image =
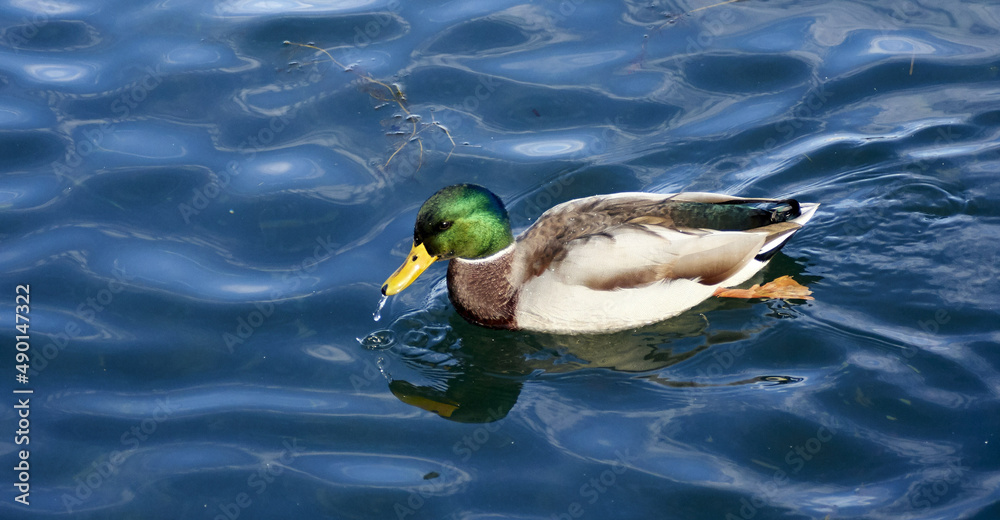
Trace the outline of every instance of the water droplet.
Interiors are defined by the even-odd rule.
[[[380,330],[371,333],[364,338],[358,338],[359,343],[368,350],[386,350],[392,347],[395,342],[395,334],[390,330]]]
[[[379,321],[381,317],[381,312],[384,306],[388,299],[388,295],[382,295],[377,305],[377,309],[373,314],[374,321]]]
[[[388,372],[386,368],[388,364],[387,360],[381,356],[379,356],[376,361],[376,365],[378,366],[380,372],[386,380],[387,382],[392,383],[392,377]]]

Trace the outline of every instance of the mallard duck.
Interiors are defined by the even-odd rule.
[[[384,297],[400,293],[436,260],[450,260],[447,272],[448,293],[456,310],[465,320],[483,327],[563,333],[601,333],[637,327],[671,318],[711,297],[717,290],[742,284],[766,265],[772,256],[812,217],[819,205],[787,199],[754,199],[698,192],[672,194],[624,193],[588,197],[564,202],[544,212],[533,225],[515,239],[504,203],[488,189],[471,183],[445,187],[430,197],[418,211],[412,248],[405,261],[380,288]],[[782,297],[780,288],[771,288],[760,296]],[[793,282],[800,289],[790,294],[799,298],[809,292]]]

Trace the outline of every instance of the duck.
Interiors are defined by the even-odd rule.
[[[449,298],[458,314],[468,322],[487,328],[566,334],[606,333],[645,326],[672,318],[714,296],[752,298],[788,298],[811,299],[809,290],[788,277],[748,289],[730,289],[749,281],[815,214],[819,203],[801,203],[793,199],[748,198],[705,192],[665,194],[630,192],[591,196],[564,202],[548,209],[517,237],[513,235],[508,212],[498,195],[477,184],[458,184],[442,188],[427,199],[417,213],[411,249],[403,264],[381,285],[383,300],[404,290],[436,261],[448,261],[446,280]]]

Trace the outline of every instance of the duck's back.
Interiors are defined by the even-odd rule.
[[[674,316],[711,296],[717,287],[737,285],[750,278],[810,218],[818,205],[800,204],[794,200],[750,199],[703,193],[660,194],[624,193],[573,200],[559,205],[544,213],[518,240],[510,274],[513,285],[518,287],[516,314],[518,328],[559,332],[591,332],[623,329],[651,323]]]

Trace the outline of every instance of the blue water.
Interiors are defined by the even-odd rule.
[[[993,1],[916,1],[559,2],[116,2],[83,0],[73,3],[12,3],[3,8],[0,41],[0,360],[2,518],[103,518],[720,519],[1000,519],[1000,358],[997,313],[1000,296],[1000,7]],[[790,274],[813,290],[815,301],[709,301],[672,321],[618,334],[571,337],[483,330],[462,322],[446,299],[443,266],[434,267],[372,320],[381,284],[408,251],[416,209],[430,193],[458,181],[485,184],[507,201],[515,227],[524,229],[546,208],[571,198],[618,191],[711,191],[823,203],[820,210],[756,281]],[[26,384],[16,380],[16,294],[27,284],[31,366]],[[18,412],[27,413],[28,432],[18,434]],[[29,471],[14,470],[26,449]]]

